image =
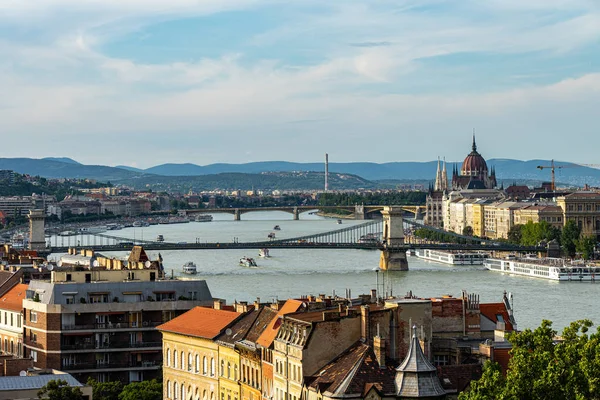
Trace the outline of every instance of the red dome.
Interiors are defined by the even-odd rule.
[[[487,164],[485,160],[477,151],[477,147],[475,141],[475,137],[473,136],[472,152],[466,157],[462,165],[461,170],[461,175],[466,176],[477,176],[482,177],[486,176],[488,171]]]

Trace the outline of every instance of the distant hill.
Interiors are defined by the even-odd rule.
[[[177,176],[188,176],[227,173],[260,173],[270,171],[280,171],[284,172],[299,171],[324,171],[324,163],[296,163],[281,161],[267,161],[242,164],[213,164],[202,166],[188,163],[184,164],[165,164],[146,169],[144,172],[158,175]],[[356,175],[369,180],[423,180],[427,181],[435,179],[437,160],[427,162],[413,162],[371,163],[366,162],[346,163],[329,163],[329,172],[346,173]],[[526,161],[507,159],[491,159],[487,161],[489,168],[495,166],[498,182],[505,181],[510,184],[513,180],[526,181],[537,183],[550,180],[550,169],[542,170],[535,168],[539,165],[550,165],[550,160],[532,160]],[[556,181],[581,186],[586,183],[592,185],[600,185],[600,169],[578,166],[576,167],[560,168],[556,169]],[[448,162],[447,167],[448,174],[451,179],[453,167],[460,169],[462,162]],[[574,165],[567,162],[556,162],[557,165]]]
[[[317,187],[323,187],[324,163],[296,163],[281,161],[256,162],[243,164],[213,164],[202,166],[189,163],[185,164],[164,164],[143,170],[125,166],[113,167],[81,164],[69,158],[51,158],[41,159],[19,158],[0,158],[0,169],[10,169],[23,174],[38,175],[49,178],[85,178],[116,183],[143,182],[148,185],[157,184],[166,185],[170,181],[164,177],[177,178],[170,180],[179,184],[187,180],[208,189],[221,188],[263,187],[260,179],[255,180],[253,176],[264,177],[264,173],[289,173],[307,171],[321,174],[321,182]],[[367,187],[391,187],[395,181],[429,182],[434,180],[438,161],[427,162],[398,162],[377,164],[365,162],[347,163],[330,163],[329,172],[355,177],[347,182],[349,186],[343,186],[344,180],[340,178],[340,188],[356,188],[363,184]],[[499,184],[509,185],[514,181],[531,185],[536,185],[543,181],[550,181],[550,169],[538,170],[537,165],[550,165],[550,160],[534,160],[524,161],[508,159],[492,159],[487,161],[489,167],[495,167]],[[578,166],[565,162],[555,162],[568,167],[556,169],[556,181],[576,186],[587,184],[600,187],[600,169]],[[305,182],[317,179],[318,174],[302,175],[291,174],[286,178],[298,183],[305,179],[302,188],[313,185]],[[447,170],[450,179],[454,166],[460,169],[461,163],[448,163]],[[254,182],[248,186],[244,186],[244,174],[253,175],[246,177],[248,182]],[[290,188],[289,184],[282,182],[282,187]],[[352,179],[363,179],[362,184]],[[270,177],[268,182],[273,182],[274,177]]]
[[[129,166],[119,165],[118,165],[114,167],[117,168],[126,170],[141,173],[145,173],[145,171],[141,169]]]
[[[122,183],[138,188],[150,188],[156,191],[175,191],[186,192],[191,189],[195,191],[216,189],[237,190],[249,190],[253,189],[270,190],[318,190],[323,188],[324,182],[324,172],[267,172],[259,174],[228,173],[194,176],[146,176],[122,181]],[[329,173],[329,186],[331,190],[352,189],[373,189],[383,187],[393,188],[393,186],[373,182],[352,174]]]
[[[138,173],[113,167],[90,165],[85,165],[77,163],[57,161],[49,159],[11,158],[0,158],[0,169],[8,169],[22,174],[26,174],[34,176],[40,176],[48,178],[75,178],[92,179],[100,181],[116,181],[141,175],[145,175]]]
[[[80,165],[82,164],[70,158],[66,157],[44,157],[46,158],[42,158],[42,160],[56,161],[66,163],[72,164],[76,164]]]

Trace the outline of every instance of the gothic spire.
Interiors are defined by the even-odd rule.
[[[477,151],[476,141],[475,138],[475,130],[473,127],[473,138],[472,147],[472,151],[475,152]]]

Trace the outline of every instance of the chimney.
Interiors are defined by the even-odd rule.
[[[369,307],[368,305],[365,305],[361,306],[361,339],[364,343],[368,343],[370,339],[370,331],[369,327],[370,323],[370,316]]]
[[[260,303],[260,299],[258,296],[254,303],[254,306],[256,310],[259,310],[261,305]]]
[[[248,302],[244,301],[242,301],[238,303],[235,303],[235,311],[239,313],[244,313],[248,312]]]
[[[371,289],[371,300],[370,298],[371,303],[377,303],[377,290],[375,289]]]
[[[377,336],[374,337],[373,342],[373,346],[374,352],[380,368],[382,368],[382,369],[386,367],[385,363],[386,351],[385,340],[380,336],[378,331]],[[379,324],[378,326],[378,330],[379,330]]]
[[[214,299],[213,302],[213,308],[216,310],[222,310],[224,305],[225,305],[225,301],[222,299]]]

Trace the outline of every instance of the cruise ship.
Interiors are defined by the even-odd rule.
[[[559,281],[582,281],[593,282],[600,274],[600,267],[592,266],[588,266],[584,264],[568,264],[563,259],[557,258],[517,258],[512,255],[504,259],[489,258],[484,262],[484,266],[491,271],[501,272],[516,275]]]
[[[485,260],[489,255],[485,253],[473,252],[465,252],[447,251],[423,249],[415,249],[406,254],[408,255],[427,260],[452,265],[483,265]]]

